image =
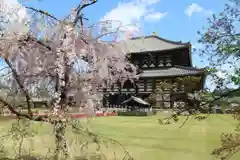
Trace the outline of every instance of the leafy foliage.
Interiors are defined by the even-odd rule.
[[[231,0],[227,5],[226,3],[224,10],[218,14],[214,14],[212,17],[208,19],[209,26],[203,33],[199,32],[201,36],[199,43],[203,43],[205,47],[201,51],[201,55],[209,56],[210,64],[213,68],[223,69],[223,65],[228,66],[228,69],[233,67],[233,72],[229,74],[230,71],[225,71],[225,78],[217,76],[216,71],[213,77],[217,85],[216,92],[214,92],[218,98],[215,100],[219,100],[224,97],[226,98],[233,97],[239,94],[240,86],[239,80],[240,78],[239,70],[240,68],[239,64],[240,52],[240,34],[239,30],[240,14],[240,0]],[[234,154],[240,150],[240,146],[239,131],[237,130],[233,133],[222,134],[221,139],[222,143],[220,147],[212,152],[213,154],[222,159],[229,159]],[[238,117],[240,113],[239,110],[239,105],[234,112],[234,117],[239,121]],[[236,89],[227,89],[226,84],[235,84]],[[223,82],[227,80],[227,83]]]

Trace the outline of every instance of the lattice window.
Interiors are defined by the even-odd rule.
[[[143,68],[148,68],[147,64],[145,62],[142,67]]]
[[[157,57],[157,56],[150,55],[149,63],[150,63],[149,67],[154,68],[152,67],[156,67]]]
[[[142,59],[142,68],[148,68],[149,64],[148,63],[148,57],[144,56],[145,57],[142,57],[141,61]]]
[[[165,60],[161,59],[160,58],[158,66],[160,67],[164,67],[164,61]]]
[[[166,60],[166,66],[172,66],[172,62],[169,56]]]
[[[171,57],[169,56],[160,56],[162,57],[158,57],[158,67],[163,67],[168,66],[166,67],[172,66],[172,64]]]
[[[152,63],[151,63],[149,67],[153,68],[154,67],[156,66]]]

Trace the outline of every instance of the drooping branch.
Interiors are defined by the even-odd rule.
[[[81,13],[83,9],[91,5],[95,4],[98,0],[91,0],[91,2],[90,3],[86,3],[83,1],[81,1],[81,2],[77,8],[76,9],[77,12],[76,17],[74,21],[74,23],[75,25],[78,21],[79,19],[81,22],[81,26],[83,26],[83,14]]]
[[[212,104],[217,101],[223,98],[228,97],[232,94],[238,92],[239,92],[240,88],[239,86],[238,88],[225,92],[217,97],[216,97],[212,100],[211,101],[207,101],[203,103],[202,103],[201,107],[202,106],[209,104]]]
[[[60,20],[51,14],[48,13],[48,12],[41,10],[36,9],[36,8],[25,6],[25,8],[32,10],[35,12],[37,12],[44,15],[49,17],[59,22],[60,22]]]
[[[83,133],[88,135],[93,138],[94,138],[94,142],[96,142],[100,140],[100,139],[104,139],[108,141],[118,145],[124,150],[125,156],[123,159],[124,160],[126,159],[133,160],[133,158],[128,151],[127,148],[123,147],[125,146],[123,145],[119,142],[116,140],[100,135],[94,134],[96,133],[91,132],[88,130],[83,130],[80,128],[75,125],[77,124],[70,123],[69,125],[75,130],[79,133]]]
[[[97,0],[88,0],[81,4],[75,12],[70,13],[68,18],[59,20],[55,17],[46,12],[29,7],[25,7],[35,12],[33,16],[40,14],[41,19],[37,16],[28,20],[28,25],[23,24],[25,30],[20,31],[14,28],[9,33],[4,35],[1,39],[1,45],[2,53],[8,53],[1,56],[9,60],[10,69],[14,71],[12,79],[16,79],[18,85],[22,84],[19,89],[27,89],[32,87],[33,91],[43,86],[39,82],[52,82],[48,86],[48,90],[54,98],[49,100],[54,110],[49,110],[46,116],[28,114],[23,111],[19,111],[13,102],[12,104],[2,103],[8,107],[10,111],[19,117],[23,117],[33,121],[42,121],[50,123],[54,125],[55,132],[56,148],[57,154],[60,156],[58,149],[68,152],[65,137],[66,124],[72,120],[67,113],[67,110],[62,110],[67,104],[68,91],[75,90],[72,94],[76,104],[89,103],[85,106],[87,115],[95,107],[93,101],[98,98],[96,86],[100,84],[105,80],[111,83],[122,77],[130,79],[135,76],[135,71],[133,66],[133,71],[127,70],[125,66],[130,66],[126,59],[124,50],[118,46],[114,46],[115,41],[111,46],[95,39],[95,32],[92,28],[80,26],[80,21],[83,26],[83,9],[97,2]],[[82,58],[86,57],[90,60],[87,62],[89,68],[87,73],[81,74],[76,73],[73,62]],[[89,136],[93,137],[97,141],[99,137],[89,131]],[[24,90],[31,95],[31,90]],[[45,24],[43,26],[41,21],[37,20],[43,20]],[[42,37],[44,40],[37,40]],[[13,65],[16,61],[17,66]],[[49,19],[54,22],[48,22]],[[76,15],[76,11],[79,13]],[[74,25],[74,20],[76,20]],[[116,34],[112,32],[111,34]],[[35,92],[40,95],[40,93]]]
[[[28,114],[24,113],[20,111],[17,111],[14,106],[13,106],[5,100],[0,96],[0,103],[2,103],[4,107],[5,105],[11,112],[11,113],[15,114],[18,118],[26,118],[30,120],[37,121],[47,121],[48,117],[47,115],[38,115],[35,117],[31,116]]]
[[[182,114],[182,113],[187,111],[191,113],[191,114],[197,111],[199,111],[205,113],[209,112],[211,108],[207,107],[209,108],[204,108],[202,107],[206,105],[210,106],[215,102],[223,98],[228,97],[230,97],[228,96],[234,93],[239,92],[240,88],[236,88],[236,89],[231,90],[224,93],[216,97],[213,97],[213,99],[208,101],[206,101],[202,103],[198,106],[193,106],[184,107],[184,108],[177,111],[169,117],[165,118],[164,120],[168,121],[172,119],[176,119],[177,117],[178,116]],[[187,117],[184,121],[180,126],[180,128],[184,126],[184,125],[187,121],[189,118],[189,116],[187,116]],[[159,119],[159,122],[161,122],[163,121]],[[194,102],[192,102],[193,104],[194,105]],[[190,98],[189,101],[191,101]]]
[[[14,107],[15,106],[13,106],[5,100],[0,96],[0,103],[4,104],[2,105],[5,106],[14,114],[19,117],[24,117],[30,119],[33,117],[29,116],[29,114],[21,113],[21,112],[16,110]]]
[[[33,115],[32,111],[31,108],[32,110],[32,105],[30,101],[31,99],[29,94],[26,90],[21,81],[20,77],[17,72],[11,65],[11,64],[8,59],[5,59],[6,64],[8,65],[12,72],[12,74],[14,78],[19,86],[19,87],[25,96],[26,97],[27,107],[28,113],[31,118]]]
[[[28,92],[25,88],[22,82],[21,83],[21,78],[18,74],[16,70],[16,69],[13,68],[9,60],[8,61],[8,56],[4,56],[6,57],[3,57],[5,62],[8,66],[8,67],[11,71],[13,77],[16,81],[20,89],[24,95],[26,99],[28,113],[31,118],[33,115],[31,108],[32,110],[32,105],[31,98]],[[48,45],[43,42],[38,40],[35,38],[34,38],[29,35],[22,39],[18,40],[18,42],[20,46],[24,46],[29,43],[35,43],[39,45],[44,47],[45,48],[50,51],[53,51],[53,49]],[[26,78],[28,76],[30,77],[33,76],[42,76],[41,72],[40,74],[32,75],[26,75],[27,76],[22,75],[20,75],[24,77]],[[54,75],[48,74],[48,76],[52,76]]]

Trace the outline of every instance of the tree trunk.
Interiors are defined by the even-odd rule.
[[[54,159],[57,160],[61,159],[60,158],[60,155],[62,152],[65,160],[68,156],[68,150],[65,138],[66,125],[67,124],[60,120],[58,120],[54,122],[55,139],[55,143],[56,147],[54,157],[55,155]]]

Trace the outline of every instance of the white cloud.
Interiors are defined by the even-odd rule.
[[[142,3],[144,3],[148,5],[151,5],[159,2],[161,0],[140,0],[137,2]]]
[[[206,15],[210,15],[214,13],[210,10],[204,9],[203,7],[196,3],[191,3],[193,4],[188,5],[186,9],[185,10],[185,14],[190,17],[194,14],[192,13],[202,13]]]
[[[161,0],[133,0],[126,2],[119,2],[116,8],[114,8],[108,12],[106,14],[101,20],[102,21],[110,20],[117,21],[121,22],[123,25],[128,25],[132,26],[127,28],[130,29],[134,31],[138,31],[140,26],[140,24],[144,23],[145,20],[149,20],[154,21],[158,20],[166,16],[167,13],[164,12],[164,13],[154,11],[154,5],[155,5]],[[115,26],[110,26],[113,27]]]
[[[169,13],[165,12],[161,13],[163,12],[153,12],[155,13],[150,13],[145,16],[144,19],[148,21],[155,21],[163,18]]]

